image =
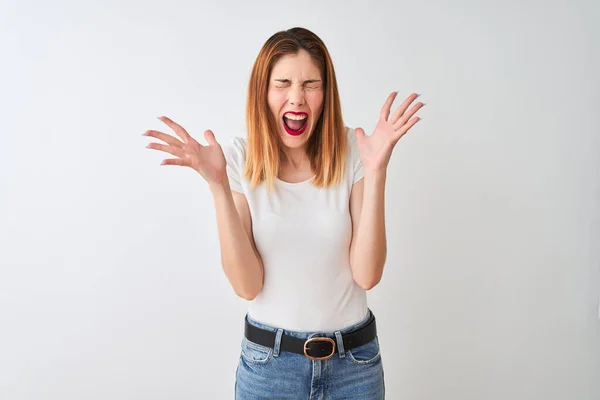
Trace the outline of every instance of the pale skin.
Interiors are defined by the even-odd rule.
[[[353,278],[357,284],[365,290],[369,290],[379,283],[381,279],[387,254],[387,242],[386,238],[384,200],[387,167],[394,147],[400,138],[421,119],[414,114],[425,105],[419,101],[408,109],[419,95],[415,93],[409,95],[390,117],[392,103],[399,92],[393,92],[388,97],[381,110],[378,122],[374,131],[370,136],[366,136],[363,128],[356,128],[357,144],[360,158],[362,162],[365,174],[364,178],[353,185],[350,200],[350,209],[352,217],[353,233],[350,249],[350,260]]]
[[[274,65],[270,78],[267,98],[269,108],[279,125],[278,131],[284,155],[282,164],[280,165],[279,178],[289,182],[299,182],[310,178],[314,173],[311,169],[306,152],[307,143],[322,112],[324,98],[324,94],[320,70],[306,51],[302,50],[296,55],[288,55],[283,57]],[[296,136],[288,135],[283,126],[283,115],[289,111],[308,113],[307,129],[303,134]]]
[[[143,135],[153,137],[168,144],[148,143],[147,148],[159,150],[177,157],[163,160],[161,165],[170,165],[185,166],[193,169],[199,173],[208,183],[213,196],[215,206],[221,255],[222,266],[227,277],[236,294],[240,297],[251,300],[261,291],[263,283],[263,265],[253,240],[249,207],[244,196],[231,190],[226,172],[226,161],[221,147],[211,130],[205,130],[204,136],[209,145],[202,145],[192,138],[184,128],[167,117],[163,116],[158,118],[172,128],[179,139],[165,133],[154,130],[148,130]]]
[[[149,143],[147,148],[163,151],[176,157],[163,160],[162,165],[186,166],[198,172],[209,184],[215,205],[223,269],[233,289],[238,296],[251,301],[262,289],[264,277],[264,267],[253,238],[251,216],[245,195],[231,190],[226,172],[226,160],[220,145],[211,130],[205,130],[204,136],[209,145],[199,144],[184,128],[164,115],[160,119],[174,131],[177,137],[155,130],[148,130],[142,135],[156,138],[166,143]],[[363,129],[356,128],[358,150],[365,173],[364,178],[353,185],[349,205],[353,230],[350,248],[350,266],[354,281],[365,290],[371,290],[381,279],[387,251],[384,212],[384,197],[387,167],[394,147],[398,141],[420,118],[414,114],[425,104],[418,102],[408,109],[418,96],[416,93],[410,94],[391,116],[391,105],[399,92],[392,92],[381,109],[378,123],[373,133],[367,137]],[[322,111],[323,95],[320,72],[306,51],[301,51],[296,55],[285,56],[276,63],[271,74],[268,92],[268,100],[270,111],[281,124],[279,132],[285,157],[280,168],[279,179],[291,182],[303,181],[313,176],[306,154],[306,144]],[[286,111],[302,111],[308,114],[308,126],[305,132],[298,136],[291,136],[284,131],[282,117]]]

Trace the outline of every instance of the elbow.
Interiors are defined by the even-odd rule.
[[[367,291],[372,289],[373,288],[380,282],[380,278],[371,278],[373,279],[366,280],[362,280],[357,282],[357,285],[363,289]]]
[[[249,287],[240,285],[236,287],[234,287],[235,294],[243,299],[248,300],[254,300],[262,290],[262,287]]]
[[[257,267],[259,273],[251,273],[249,274],[245,271],[239,271],[242,269],[222,261],[222,265],[227,277],[234,292],[239,297],[251,301],[259,295],[262,290],[263,284],[263,274],[262,272],[263,268],[261,264]]]
[[[257,290],[255,289],[246,288],[244,289],[239,289],[235,291],[235,295],[236,294],[243,299],[250,301],[254,300],[256,297],[261,292],[262,288]]]
[[[366,274],[368,275],[359,276],[355,276],[354,279],[355,283],[361,288],[367,291],[373,288],[380,282],[381,278],[381,274],[377,273]]]
[[[377,268],[373,267],[366,270],[371,271],[367,273],[357,274],[354,276],[354,280],[359,287],[367,291],[373,288],[378,285],[382,278],[383,268]]]
[[[237,296],[246,300],[251,301],[259,295],[262,290],[262,279],[261,282],[257,282],[254,284],[249,284],[251,285],[241,283],[235,287],[235,292]]]
[[[383,263],[380,265],[371,265],[368,267],[353,270],[353,278],[355,283],[362,289],[367,290],[371,290],[381,282],[381,278],[383,275]]]
[[[351,269],[353,272],[353,278],[356,284],[361,288],[367,291],[378,285],[382,278],[384,266],[386,261],[386,252],[384,248],[383,255],[374,260],[373,259],[369,260],[368,264],[361,264],[357,267],[355,262],[351,262]]]
[[[260,291],[241,290],[237,290],[235,291],[237,296],[246,300],[251,301],[255,298],[257,297],[260,292]]]

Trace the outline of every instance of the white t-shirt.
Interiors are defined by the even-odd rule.
[[[227,170],[231,189],[244,194],[249,205],[255,242],[264,266],[264,285],[259,295],[250,302],[248,310],[249,317],[268,325],[293,331],[327,332],[334,331],[356,323],[363,319],[368,313],[366,291],[353,282],[349,260],[349,253],[352,231],[349,203],[352,185],[365,176],[356,146],[355,129],[346,128],[348,139],[348,155],[345,178],[341,184],[328,188],[317,188],[310,183],[311,179],[297,183],[288,183],[276,178],[274,190],[270,195],[264,182],[252,191],[249,181],[243,176],[247,138],[236,137],[222,147],[227,161]]]

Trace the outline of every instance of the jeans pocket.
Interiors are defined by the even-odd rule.
[[[346,350],[346,354],[349,360],[357,364],[361,364],[361,365],[374,363],[378,361],[381,357],[379,343],[377,335],[374,339],[367,343],[357,347],[350,349]]]
[[[273,349],[250,341],[244,336],[242,343],[241,355],[245,362],[252,364],[265,364],[269,362],[273,357]]]

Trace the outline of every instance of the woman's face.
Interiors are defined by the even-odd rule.
[[[284,145],[291,148],[303,147],[307,142],[321,114],[324,96],[322,79],[319,69],[306,50],[300,50],[297,54],[284,56],[276,62],[271,73],[268,90],[268,104],[271,112],[277,122],[279,134]]]

